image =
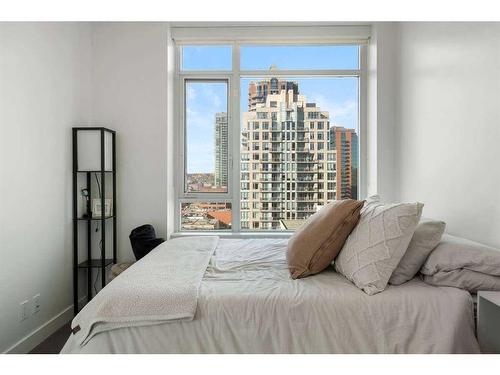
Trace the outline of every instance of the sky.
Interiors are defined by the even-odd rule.
[[[225,82],[186,82],[186,99],[187,173],[214,173],[214,125],[216,112],[227,112],[227,88]],[[255,46],[249,47],[241,46],[241,70],[267,70],[274,63],[278,69],[344,69],[357,68],[358,60],[357,46],[295,46],[291,47],[275,46]],[[358,79],[354,77],[339,78],[327,77],[304,78],[286,77],[287,80],[298,82],[300,93],[306,96],[307,102],[314,102],[324,111],[329,111],[331,124],[357,129],[358,125]],[[187,70],[231,70],[231,48],[226,46],[185,46],[183,50],[182,69]],[[240,112],[247,110],[247,98],[248,82],[261,80],[261,77],[246,77],[241,79]]]

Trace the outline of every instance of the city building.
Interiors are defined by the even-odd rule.
[[[283,80],[280,80],[276,78],[272,78],[269,80],[265,80],[257,82],[250,82],[248,89],[248,111],[255,111],[258,104],[266,104],[266,99],[269,94],[278,94],[284,89],[287,93],[290,89],[296,94],[298,94],[298,84],[295,82]]]
[[[215,120],[215,130],[214,134],[215,150],[215,175],[214,182],[215,188],[227,187],[228,179],[228,122],[227,113],[222,112],[220,113],[216,113]]]
[[[184,230],[208,230],[231,229],[231,203],[209,202],[190,202],[190,203],[181,203],[181,228]]]
[[[242,229],[280,229],[283,220],[304,220],[315,212],[317,208],[336,198],[336,149],[329,147],[329,131],[330,123],[329,112],[323,111],[314,103],[307,102],[306,97],[299,93],[298,83],[273,79],[249,83],[248,111],[243,113],[241,148],[241,221]]]
[[[355,130],[342,127],[332,126],[330,129],[330,148],[336,150],[336,159],[337,171],[336,175],[337,199],[349,199],[347,198],[357,199],[358,193],[358,161],[358,136]]]

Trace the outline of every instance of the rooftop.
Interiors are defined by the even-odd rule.
[[[228,211],[211,211],[207,212],[207,215],[212,218],[216,219],[220,222],[228,226],[230,226],[231,225],[232,217],[231,211],[227,210]]]

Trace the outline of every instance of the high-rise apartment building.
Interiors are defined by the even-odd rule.
[[[315,103],[308,103],[305,96],[300,94],[298,84],[295,82],[272,79],[249,83],[248,111],[243,113],[241,153],[241,224],[243,229],[280,229],[280,220],[294,220],[307,218],[316,211],[318,207],[336,199],[336,150],[329,146],[329,113],[320,109]]]
[[[216,188],[227,187],[228,179],[228,124],[227,113],[223,112],[215,114],[215,130],[214,134],[215,150],[215,163],[214,184]]]
[[[295,82],[283,80],[279,80],[276,78],[271,78],[273,79],[256,82],[250,82],[248,90],[248,111],[255,111],[258,104],[266,104],[266,99],[269,94],[278,94],[284,89],[287,93],[291,90],[296,94],[298,94],[298,84]]]
[[[337,199],[349,199],[347,198],[357,199],[358,191],[357,193],[358,161],[358,137],[354,129],[349,129],[342,127],[332,126],[330,129],[330,148],[336,150],[336,160],[337,172],[336,177],[337,195]]]

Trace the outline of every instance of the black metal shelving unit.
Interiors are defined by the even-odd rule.
[[[116,131],[102,127],[73,127],[73,138],[73,278],[74,312],[75,316],[79,310],[79,272],[85,269],[87,278],[87,302],[92,299],[92,269],[100,270],[102,289],[106,284],[106,268],[117,262],[117,222],[116,197]],[[78,164],[79,159],[78,136],[80,131],[98,131],[100,135],[100,170],[78,170]],[[98,195],[101,200],[101,217],[93,217],[91,213],[92,189],[92,174],[100,175],[100,185]],[[82,174],[86,176],[86,185],[89,195],[87,203],[87,212],[90,216],[79,216],[78,205],[81,188],[78,177]],[[91,227],[93,222],[100,222],[101,226],[100,231],[100,257],[92,259],[92,232]],[[83,226],[86,230],[87,242],[87,259],[79,263],[79,231]],[[112,193],[111,200],[112,210],[111,215],[105,215],[106,185],[106,177],[110,173],[112,177]],[[105,163],[105,135],[107,131],[111,136],[111,170],[106,170]],[[112,258],[106,257],[106,224],[112,220]]]

